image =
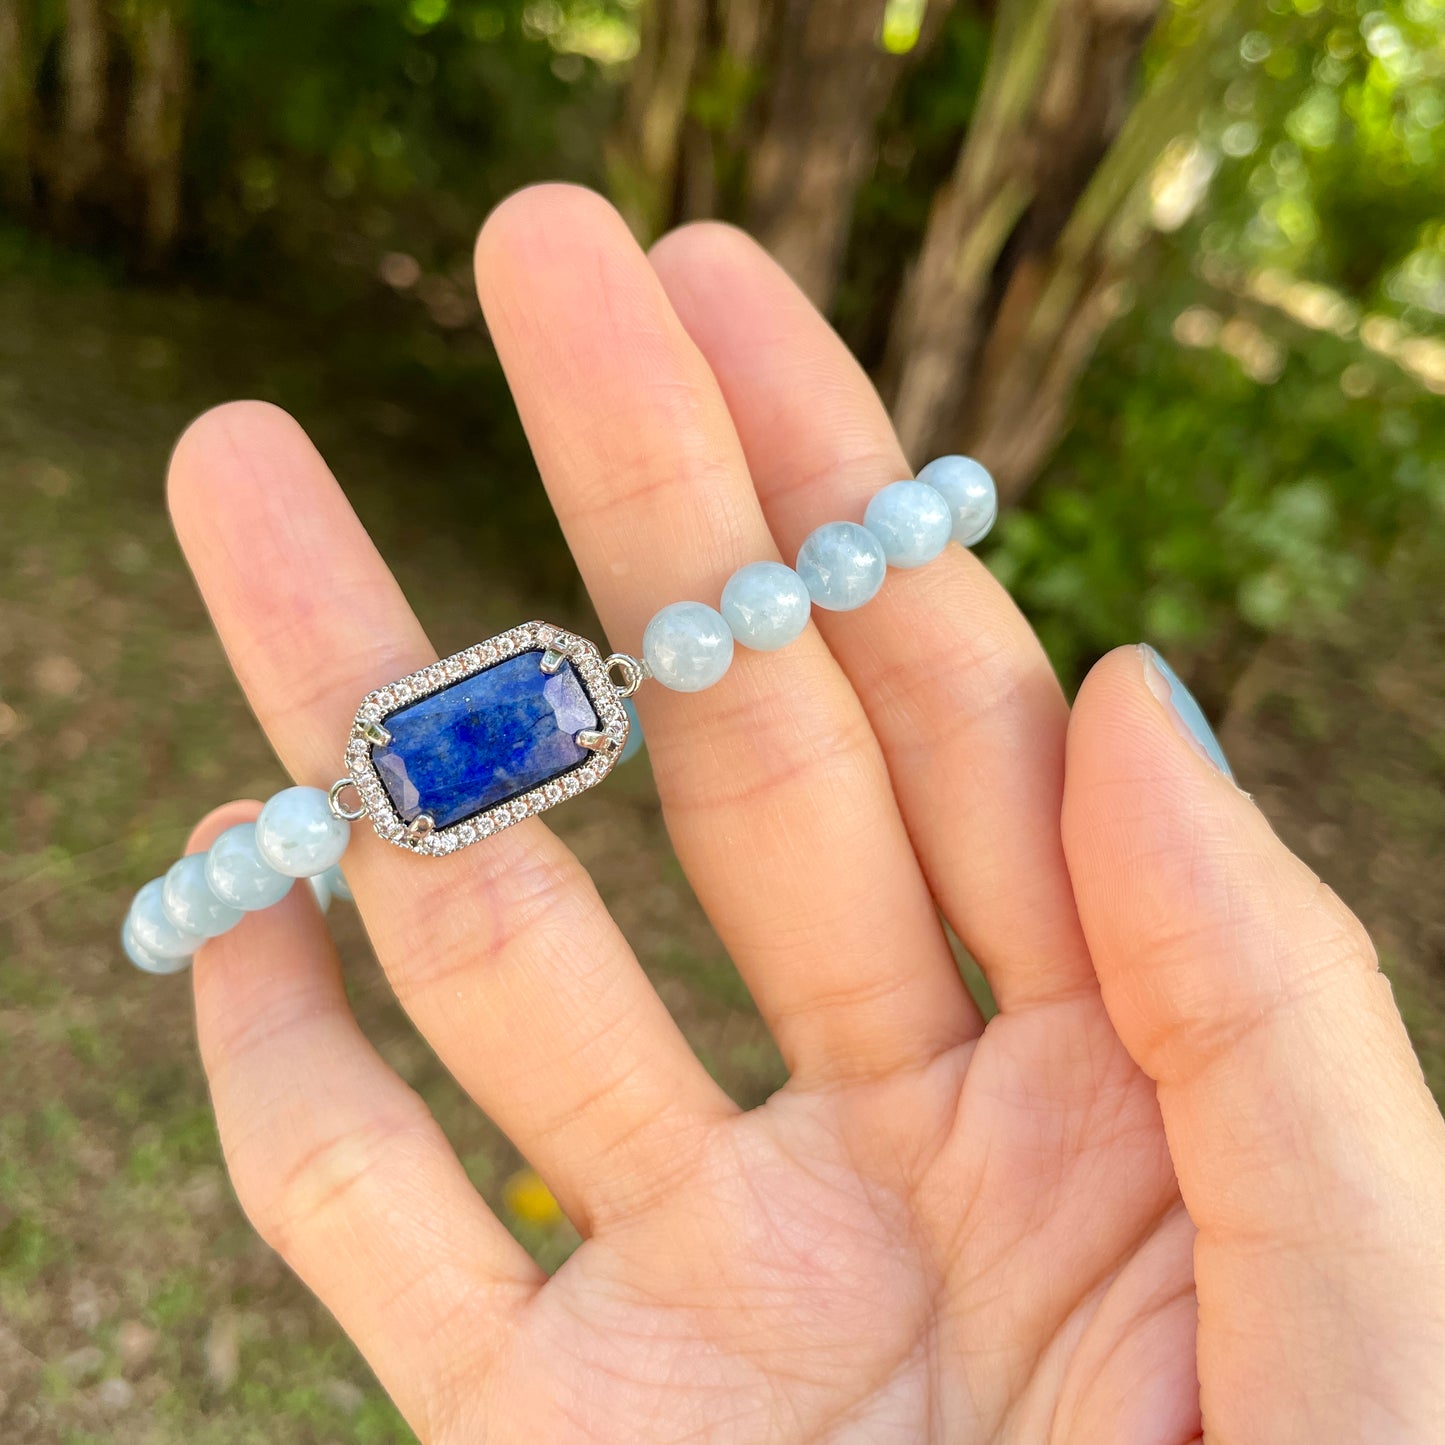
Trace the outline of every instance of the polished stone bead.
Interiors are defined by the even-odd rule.
[[[802,578],[791,568],[777,561],[757,561],[741,567],[729,578],[722,591],[720,610],[737,642],[753,650],[769,651],[778,649],[795,640],[807,625],[811,610],[811,599]]]
[[[166,958],[152,954],[142,946],[136,937],[131,917],[127,916],[121,930],[121,941],[123,950],[130,961],[138,968],[148,973],[159,975],[167,975],[179,972],[190,966],[191,960],[190,955]]]
[[[882,585],[886,574],[886,560],[882,544],[862,524],[840,521],[822,525],[809,535],[799,551],[796,570],[803,580],[814,603],[828,610],[845,611],[862,606],[874,597]]]
[[[630,698],[623,698],[623,706],[627,713],[630,721],[628,737],[619,758],[619,763],[625,763],[643,750],[645,742],[640,720],[635,706]]]
[[[438,828],[450,826],[571,771],[593,755],[574,740],[577,733],[599,729],[599,719],[573,666],[565,661],[552,675],[541,671],[542,650],[524,652],[386,716],[383,724],[393,740],[372,750],[373,763],[400,818],[409,822],[425,812]]]
[[[350,839],[350,824],[332,814],[325,790],[304,786],[294,786],[282,790],[268,800],[256,822],[256,847],[264,861],[278,872],[290,877],[309,877],[322,872],[340,861]]]
[[[171,866],[163,880],[162,901],[164,912],[172,924],[184,931],[207,938],[219,936],[235,926],[243,916],[243,912],[220,900],[211,889],[206,877],[206,854],[186,855]]]
[[[864,526],[881,542],[888,565],[901,569],[914,568],[930,562],[940,554],[950,539],[953,521],[948,503],[936,489],[922,482],[905,480],[888,484],[872,498],[865,511]]]
[[[997,518],[998,504],[996,486],[990,473],[978,462],[965,456],[945,456],[932,461],[920,470],[917,479],[938,491],[949,505],[953,518],[952,539],[967,547],[973,546],[987,536]]]
[[[351,889],[339,865],[334,865],[321,876],[324,880],[331,896],[346,902],[353,902],[353,897]]]
[[[242,823],[229,828],[216,839],[206,856],[206,878],[213,892],[225,903],[245,911],[253,911],[272,906],[286,896],[294,880],[277,872],[259,854],[256,844],[256,824]]]
[[[163,906],[163,880],[158,878],[150,881],[140,889],[131,905],[128,920],[134,940],[145,953],[155,958],[170,959],[188,957],[206,940],[202,936],[179,928],[166,916]]]
[[[713,608],[699,602],[679,601],[662,608],[646,626],[643,641],[643,655],[656,680],[670,689],[683,692],[697,692],[713,685],[725,675],[732,661],[734,650],[733,635],[722,615]]]

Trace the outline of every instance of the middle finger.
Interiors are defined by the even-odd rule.
[[[788,650],[784,686],[772,661],[739,649],[727,677],[706,693],[678,695],[653,684],[640,697],[652,760],[678,856],[771,1027],[790,1069],[802,1080],[858,1078],[922,1062],[976,1033],[979,1026],[904,829],[879,748],[856,696],[812,626]],[[477,272],[483,309],[556,511],[610,635],[635,641],[654,611],[673,600],[716,598],[727,575],[744,562],[778,557],[724,402],[708,367],[676,318],[648,261],[614,211],[590,192],[550,185],[516,195],[489,218],[478,243]]]

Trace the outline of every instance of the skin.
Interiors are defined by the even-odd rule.
[[[194,972],[201,1044],[235,1188],[258,1229],[336,1314],[425,1442],[954,1442],[1417,1441],[1445,1439],[1445,1133],[1363,929],[1181,730],[1132,647],[1101,660],[1069,712],[1032,630],[980,563],[956,546],[850,614],[821,614],[786,654],[739,653],[725,680],[696,696],[645,687],[638,700],[676,853],[779,1042],[791,1080],[760,1109],[739,1112],[694,1058],[576,861],[538,818],[447,859],[412,859],[356,828],[346,872],[390,983],[441,1059],[543,1174],[585,1240],[548,1280],[475,1194],[433,1119],[358,1031],[323,924],[303,889],[201,949]],[[555,185],[518,194],[490,217],[476,247],[479,294],[541,472],[609,637],[633,651],[653,610],[677,598],[715,599],[731,570],[755,558],[788,557],[821,520],[857,516],[880,484],[911,473],[871,385],[807,301],[751,241],[719,225],[687,227],[645,254],[596,195]],[[361,694],[436,657],[324,463],[292,420],[264,404],[238,402],[200,417],[176,447],[169,484],[174,523],[242,685],[292,776],[325,787]],[[939,911],[983,965],[1002,1010],[984,1029],[951,959]],[[258,807],[233,803],[198,828],[193,849]]]

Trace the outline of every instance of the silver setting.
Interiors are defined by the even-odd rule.
[[[431,814],[421,813],[407,825],[406,834],[408,841],[415,843],[429,836],[435,830],[435,822]]]
[[[365,723],[358,726],[357,733],[371,742],[380,745],[389,745],[392,739],[391,733],[378,722],[369,718]]]
[[[549,647],[543,651],[539,669],[545,674],[552,675],[556,674],[567,659],[567,653],[554,647]]]
[[[577,745],[594,752],[608,751],[613,745],[612,739],[606,731],[586,729],[574,734],[574,740]]]
[[[480,643],[367,694],[361,701],[346,752],[347,777],[332,786],[332,807],[337,816],[369,816],[377,835],[399,847],[428,856],[444,856],[491,836],[528,816],[540,813],[601,782],[617,763],[628,735],[629,719],[622,702],[647,676],[644,664],[620,654],[605,659],[591,642],[544,622],[530,622]],[[578,736],[578,742],[592,753],[584,763],[530,791],[448,827],[424,826],[422,814],[410,826],[397,815],[373,762],[371,723],[383,732],[386,718],[399,709],[522,653],[536,651],[543,667],[554,652],[572,665],[598,717],[599,728],[583,732],[603,740],[595,745]],[[362,810],[350,814],[340,812],[339,792],[353,784],[360,795]]]
[[[360,802],[354,809],[347,809],[340,801],[340,794],[348,788],[359,790],[358,785],[352,777],[348,776],[337,780],[331,785],[327,795],[328,805],[333,815],[342,821],[354,821],[366,815],[367,811],[365,804]]]

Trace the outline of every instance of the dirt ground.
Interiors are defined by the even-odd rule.
[[[168,444],[191,414],[228,395],[261,391],[289,401],[317,435],[444,652],[538,612],[589,630],[585,604],[556,572],[527,577],[503,562],[483,516],[446,530],[424,508],[398,509],[396,483],[414,468],[426,419],[382,397],[311,385],[326,356],[236,307],[34,276],[0,283],[0,776],[8,806],[0,814],[0,1438],[10,1445],[392,1442],[411,1438],[347,1341],[245,1224],[223,1174],[193,1037],[187,980],[141,978],[121,961],[114,934],[132,891],[173,859],[194,817],[229,796],[264,796],[284,780],[239,697],[169,533],[159,489]],[[1328,638],[1266,645],[1242,676],[1221,735],[1239,775],[1289,842],[1361,912],[1374,933],[1438,1095],[1445,1093],[1445,900],[1437,873],[1445,842],[1445,617],[1437,559],[1402,554]],[[778,1058],[672,858],[644,763],[555,815],[709,1067],[743,1104],[760,1101],[782,1080]],[[522,1161],[462,1097],[396,1008],[351,913],[339,905],[332,914],[362,1025],[433,1107],[481,1190],[543,1261],[560,1261],[573,1242],[567,1226],[506,1185]],[[435,492],[471,487],[485,464],[469,454],[426,458],[440,474]]]

